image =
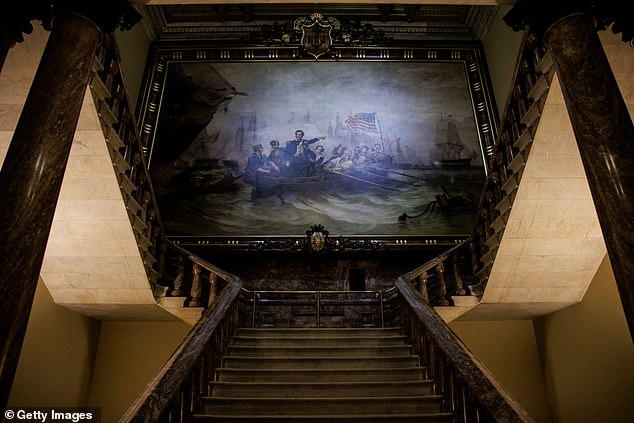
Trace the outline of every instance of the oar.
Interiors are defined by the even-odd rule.
[[[358,169],[355,171],[367,173],[373,177],[375,177],[382,178],[391,182],[410,186],[419,186],[418,183],[421,183],[420,179],[418,182],[414,183],[399,180],[390,178],[386,176],[370,171]]]
[[[423,182],[424,178],[419,177],[408,174],[390,169],[384,168],[380,168],[386,170],[389,172],[414,179],[416,179]]]
[[[394,188],[373,182],[372,182],[362,178],[353,176],[345,173],[330,169],[326,171],[358,181],[387,190],[392,191],[399,191]]]

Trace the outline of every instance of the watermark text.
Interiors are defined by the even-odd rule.
[[[4,422],[29,423],[35,422],[42,423],[48,422],[61,423],[80,423],[84,422],[95,423],[101,423],[101,409],[97,407],[13,407],[5,410],[4,415]]]

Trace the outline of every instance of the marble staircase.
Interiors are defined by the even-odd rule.
[[[425,369],[419,366],[418,361],[400,328],[382,329],[241,329],[233,339],[214,380],[209,383],[211,395],[202,399],[202,412],[193,419],[198,422],[369,422],[451,422],[455,418],[452,414],[442,412],[443,397],[435,394],[433,381],[427,379]]]

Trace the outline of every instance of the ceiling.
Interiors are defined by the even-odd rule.
[[[363,24],[369,24],[376,30],[383,31],[388,38],[396,40],[481,40],[488,30],[497,10],[498,6],[465,4],[441,5],[416,4],[334,3],[321,4],[315,3],[247,3],[240,4],[137,4],[137,7],[144,17],[144,25],[154,40],[225,40],[247,38],[249,34],[257,31],[264,25],[291,22],[300,17],[307,17],[316,11],[327,17],[333,17],[343,22],[357,22]]]

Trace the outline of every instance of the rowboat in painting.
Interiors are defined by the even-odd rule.
[[[260,173],[256,177],[253,186],[252,196],[257,198],[275,195],[290,191],[312,191],[349,189],[358,190],[378,190],[390,192],[400,192],[410,190],[420,182],[405,181],[393,178],[388,170],[379,168],[365,167],[361,168],[352,168],[344,170],[324,168],[319,170],[314,176],[291,177]]]

